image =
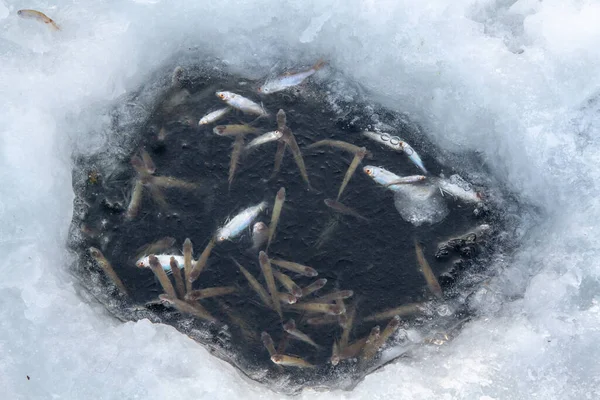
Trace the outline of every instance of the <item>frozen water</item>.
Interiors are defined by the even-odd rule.
[[[427,184],[425,185],[396,185],[394,191],[394,204],[401,217],[406,221],[411,223],[417,227],[425,223],[430,224],[434,224],[443,220],[449,212],[449,210],[444,201],[437,186]]]
[[[439,146],[451,151],[476,150],[491,168],[491,172],[521,199],[535,204],[545,218],[531,230],[517,230],[523,245],[512,257],[495,260],[499,275],[471,302],[480,314],[452,341],[440,347],[426,347],[370,376],[351,393],[306,393],[303,398],[353,398],[594,399],[600,397],[600,290],[600,181],[599,118],[600,4],[573,0],[385,1],[304,1],[136,2],[106,1],[31,3],[0,1],[0,128],[1,135],[0,182],[0,247],[4,256],[0,296],[0,384],[6,399],[234,398],[281,398],[241,378],[234,370],[173,329],[145,321],[124,324],[113,320],[91,299],[85,299],[65,266],[71,261],[64,248],[71,212],[70,155],[74,149],[92,151],[104,145],[110,115],[105,111],[114,100],[147,80],[152,70],[175,53],[198,47],[226,60],[231,66],[254,76],[265,73],[281,58],[307,64],[322,55],[374,94],[385,106],[409,112]],[[50,33],[45,25],[16,17],[17,9],[33,7],[47,12],[63,29]],[[515,215],[523,227],[534,222]]]

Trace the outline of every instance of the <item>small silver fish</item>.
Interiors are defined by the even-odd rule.
[[[247,150],[270,142],[279,140],[283,135],[281,131],[277,130],[268,132],[255,138],[247,144],[245,149]]]
[[[426,174],[428,173],[420,157],[416,151],[407,142],[400,138],[396,136],[392,136],[387,133],[382,132],[378,132],[364,131],[363,135],[396,151],[405,153],[414,164],[419,168]]]
[[[257,205],[246,208],[217,231],[216,237],[217,242],[222,242],[226,240],[231,240],[239,235],[257,218],[260,213],[266,209],[267,203],[263,201]]]
[[[170,262],[171,257],[174,257],[180,267],[183,268],[184,264],[184,258],[183,256],[167,254],[160,254],[155,256],[162,267],[167,273],[172,273],[171,269]],[[144,256],[139,258],[136,262],[136,266],[139,268],[151,268],[150,261],[150,256]]]
[[[265,83],[258,88],[258,92],[264,94],[271,94],[299,85],[306,79],[315,73],[326,65],[325,61],[319,60],[313,67],[307,70],[295,73],[287,73],[272,79],[268,79]]]
[[[268,114],[262,106],[247,98],[235,93],[227,91],[217,91],[216,95],[230,106],[239,110],[245,113],[254,114],[261,116],[267,116]]]
[[[230,107],[225,107],[211,112],[202,117],[199,121],[199,125],[204,125],[213,123],[220,119],[230,112],[233,109]]]

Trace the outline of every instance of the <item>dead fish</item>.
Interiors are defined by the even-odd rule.
[[[314,269],[308,266],[302,265],[294,262],[278,259],[270,259],[270,262],[280,267],[300,274],[309,277],[314,277],[318,275],[318,272]]]
[[[315,343],[309,336],[297,329],[295,322],[292,318],[288,322],[283,325],[283,329],[294,338],[309,344],[316,348],[320,350],[321,346]]]
[[[278,271],[273,271],[275,278],[285,287],[287,291],[295,297],[298,298],[302,297],[302,289],[288,276]]]
[[[238,214],[217,231],[216,235],[216,239],[219,243],[225,240],[230,240],[241,234],[258,216],[261,212],[265,210],[267,203],[263,201],[257,205],[246,208]]]
[[[276,364],[286,366],[296,367],[301,368],[314,368],[314,366],[303,359],[298,357],[287,355],[280,354],[276,354],[271,356],[271,360]]]
[[[127,290],[121,280],[116,273],[113,268],[109,261],[108,261],[100,250],[94,247],[89,247],[89,252],[92,257],[104,272],[108,278],[112,281],[121,293],[127,296],[129,295]]]
[[[310,284],[302,289],[303,298],[304,297],[305,297],[320,289],[325,286],[326,282],[327,284],[327,279],[325,278],[321,278]]]
[[[201,299],[225,295],[229,294],[234,293],[238,290],[233,286],[223,286],[219,287],[213,287],[190,291],[185,297],[186,300],[195,301]]]
[[[17,15],[25,19],[33,19],[41,22],[50,26],[52,30],[59,31],[61,30],[59,26],[50,18],[43,13],[39,11],[28,9],[23,9],[18,11],[17,10]]]
[[[307,149],[318,148],[318,147],[329,146],[337,148],[351,153],[355,155],[360,152],[365,151],[366,158],[372,158],[372,153],[365,148],[354,145],[343,141],[337,140],[332,140],[326,139],[313,143],[307,147]]]
[[[269,233],[269,229],[264,222],[259,221],[254,224],[252,230],[252,246],[250,249],[251,251],[255,251],[262,247],[268,239]]]
[[[273,238],[275,234],[276,229],[280,215],[286,195],[286,191],[284,187],[281,187],[277,193],[271,217],[271,221],[269,227],[269,233],[267,245],[267,249],[268,249]]]
[[[361,163],[367,152],[366,148],[362,147],[355,155],[345,175],[342,183],[338,192],[337,198],[338,202],[349,181],[352,177],[355,172],[357,167]]]
[[[332,315],[340,315],[344,313],[345,309],[336,304],[316,303],[297,303],[288,306],[288,308],[299,310]]]
[[[421,271],[425,279],[430,290],[437,298],[442,299],[443,295],[441,287],[431,268],[424,255],[421,245],[415,240],[415,250],[418,263]]]
[[[306,79],[315,73],[326,65],[325,61],[319,60],[314,66],[307,70],[294,73],[287,73],[275,78],[269,79],[262,85],[258,88],[258,92],[264,94],[272,94],[301,84]]]
[[[267,307],[272,308],[271,299],[265,290],[259,282],[240,264],[236,260],[232,258],[233,261],[237,266],[248,281],[251,287],[259,296],[263,302]]]
[[[189,314],[194,316],[200,319],[206,320],[211,322],[215,322],[216,318],[206,311],[203,307],[198,304],[191,304],[185,301],[178,299],[174,296],[166,294],[160,294],[159,297],[161,301],[165,302],[174,306],[179,312]]]
[[[234,135],[255,134],[260,132],[260,130],[249,125],[245,124],[233,124],[229,125],[217,125],[213,130],[214,133],[220,136],[230,136]]]
[[[202,253],[198,261],[194,264],[189,276],[188,281],[192,283],[197,279],[205,267],[209,257],[215,244],[215,239],[211,237],[211,239]]]
[[[211,112],[202,117],[199,121],[199,125],[206,125],[215,122],[223,117],[231,111],[233,109],[230,107],[225,107]]]
[[[370,220],[363,216],[353,209],[349,207],[338,201],[331,199],[325,199],[324,202],[328,207],[337,212],[345,215],[349,215],[366,222],[370,222]]]
[[[392,149],[396,151],[402,152],[406,154],[413,163],[426,174],[428,173],[419,155],[407,142],[400,138],[396,136],[392,136],[387,133],[380,132],[376,132],[364,131],[363,135]]]
[[[155,275],[158,279],[163,289],[166,294],[174,298],[178,298],[177,297],[175,290],[161,264],[158,259],[153,255],[149,255],[149,261],[150,267]]]
[[[399,177],[395,180],[389,183],[384,184],[384,187],[388,187],[396,185],[405,184],[412,184],[419,183],[424,181],[428,178],[427,177],[423,175],[410,175],[412,176]]]
[[[282,314],[280,302],[278,297],[278,293],[273,274],[271,264],[267,255],[263,250],[259,254],[259,263],[267,284],[267,287],[271,295],[271,299],[275,310],[279,315],[282,319]]]
[[[271,131],[261,135],[250,141],[246,146],[245,150],[249,150],[253,148],[270,142],[279,140],[283,135],[279,130],[274,130],[276,131]]]
[[[406,316],[423,313],[425,310],[425,303],[410,303],[394,308],[383,311],[364,318],[364,321],[380,321],[390,319],[396,316]]]
[[[235,93],[227,91],[217,91],[216,95],[230,106],[239,110],[245,113],[258,115],[261,116],[267,116],[268,114],[262,106],[247,98]]]
[[[229,177],[228,176],[229,190],[233,181],[242,150],[244,146],[244,136],[240,135],[236,137],[234,142],[230,160]]]

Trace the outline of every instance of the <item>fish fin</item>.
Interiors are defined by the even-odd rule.
[[[446,194],[451,197],[451,198],[456,199],[456,198],[451,192],[447,191],[440,187],[439,189],[443,197],[445,197]]]

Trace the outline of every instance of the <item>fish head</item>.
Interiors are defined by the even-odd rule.
[[[268,229],[267,225],[263,222],[261,221],[254,223],[252,231],[254,233],[252,234],[257,234],[262,233],[267,231]]]
[[[226,129],[226,126],[224,125],[217,125],[213,130],[214,133],[221,136]]]
[[[377,172],[377,167],[375,167],[371,165],[366,165],[368,166],[363,167],[363,171],[369,176],[373,178],[376,176]]]
[[[279,354],[273,354],[275,355],[271,356],[271,361],[277,364],[282,362],[283,360],[283,356]]]
[[[101,253],[98,249],[94,247],[90,247],[89,250],[91,256],[95,258],[96,258],[100,257]]]
[[[231,99],[235,96],[233,93],[225,91],[218,91],[217,93],[216,91],[216,96],[220,98],[221,100],[226,101]]]
[[[258,93],[261,94],[270,94],[271,92],[271,90],[269,86],[265,84],[265,85],[260,86],[257,90]]]
[[[146,257],[145,257],[138,259],[136,262],[136,266],[139,268],[143,268],[149,266],[149,264],[147,262]]]

